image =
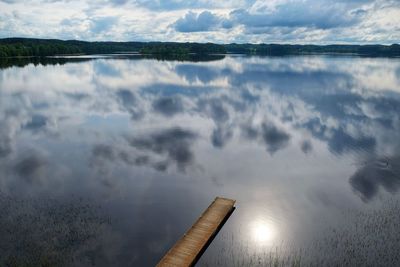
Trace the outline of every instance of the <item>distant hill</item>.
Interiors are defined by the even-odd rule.
[[[24,57],[35,56],[39,57],[61,55],[84,54],[97,54],[127,52],[135,52],[143,54],[168,55],[207,54],[222,54],[233,53],[250,54],[273,55],[285,55],[333,53],[344,54],[353,54],[369,56],[400,56],[400,45],[394,44],[389,46],[383,45],[328,45],[324,46],[316,45],[298,45],[276,44],[225,44],[203,43],[152,42],[91,42],[72,40],[43,39],[21,38],[6,38],[0,40],[0,57]]]

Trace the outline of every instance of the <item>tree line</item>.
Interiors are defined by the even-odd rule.
[[[125,52],[135,52],[145,54],[183,55],[184,54],[203,54],[226,53],[224,46],[210,43],[186,43],[164,42],[93,42],[77,41],[73,40],[69,41],[42,39],[14,38],[9,38],[5,39],[0,39],[0,57],[24,57],[35,56],[40,57],[60,55],[89,54],[97,54]]]
[[[385,45],[297,45],[275,44],[227,44],[225,46],[226,50],[232,53],[251,54],[274,55],[288,55],[311,54],[322,54],[326,53],[335,54],[350,54],[370,56],[400,56],[400,44],[394,44],[389,46]]]
[[[51,39],[11,38],[0,39],[0,57],[42,57],[60,55],[95,54],[133,52],[150,55],[164,55],[168,56],[173,55],[206,54],[222,54],[233,53],[250,54],[273,55],[288,55],[322,53],[353,54],[371,56],[400,56],[400,45],[394,44],[389,46],[383,45],[297,45],[275,44],[229,44],[197,43],[157,42],[93,42],[77,41],[73,40],[67,41]]]

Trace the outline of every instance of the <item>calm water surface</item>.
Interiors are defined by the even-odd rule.
[[[390,207],[396,206],[400,184],[400,59],[326,56],[272,57],[227,56],[191,61],[180,61],[108,56],[104,57],[73,59],[49,59],[45,62],[4,63],[0,72],[0,206],[3,214],[0,220],[0,263],[46,262],[78,266],[153,266],[217,195],[237,199],[237,209],[198,264],[203,266],[264,265],[272,250],[285,255],[301,254],[302,258],[315,260],[316,255],[330,262],[329,250],[338,257],[353,257],[348,250],[335,252],[330,241],[337,249],[350,236],[360,259],[376,264],[379,257],[395,264],[400,262],[394,252],[400,248],[399,219]],[[365,242],[375,244],[368,248],[359,249]],[[384,251],[385,255],[375,256],[375,251]],[[365,240],[366,235],[377,240]],[[385,216],[390,219],[374,221]]]

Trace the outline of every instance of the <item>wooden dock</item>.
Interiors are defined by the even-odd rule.
[[[234,210],[235,200],[225,198],[217,197],[203,213],[191,228],[186,233],[166,254],[161,260],[157,266],[160,267],[182,267],[193,266],[198,260],[207,248]]]

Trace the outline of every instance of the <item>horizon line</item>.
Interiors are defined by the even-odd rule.
[[[291,45],[296,46],[294,45],[305,46],[309,45],[318,46],[329,46],[333,45],[348,46],[378,46],[376,45],[385,46],[400,45],[400,43],[344,43],[346,42],[340,43],[325,43],[321,44],[315,43],[289,43],[281,42],[283,43],[275,42],[268,43],[262,42],[258,43],[244,42],[232,42],[228,43],[210,42],[181,41],[143,41],[145,40],[139,41],[126,41],[104,40],[93,40],[71,39],[49,38],[24,37],[17,37],[0,37],[0,40],[11,39],[20,39],[43,40],[54,40],[67,42],[70,41],[86,42],[91,43],[105,43],[109,42],[120,43],[189,43],[206,44],[227,45],[231,44],[246,45]]]

